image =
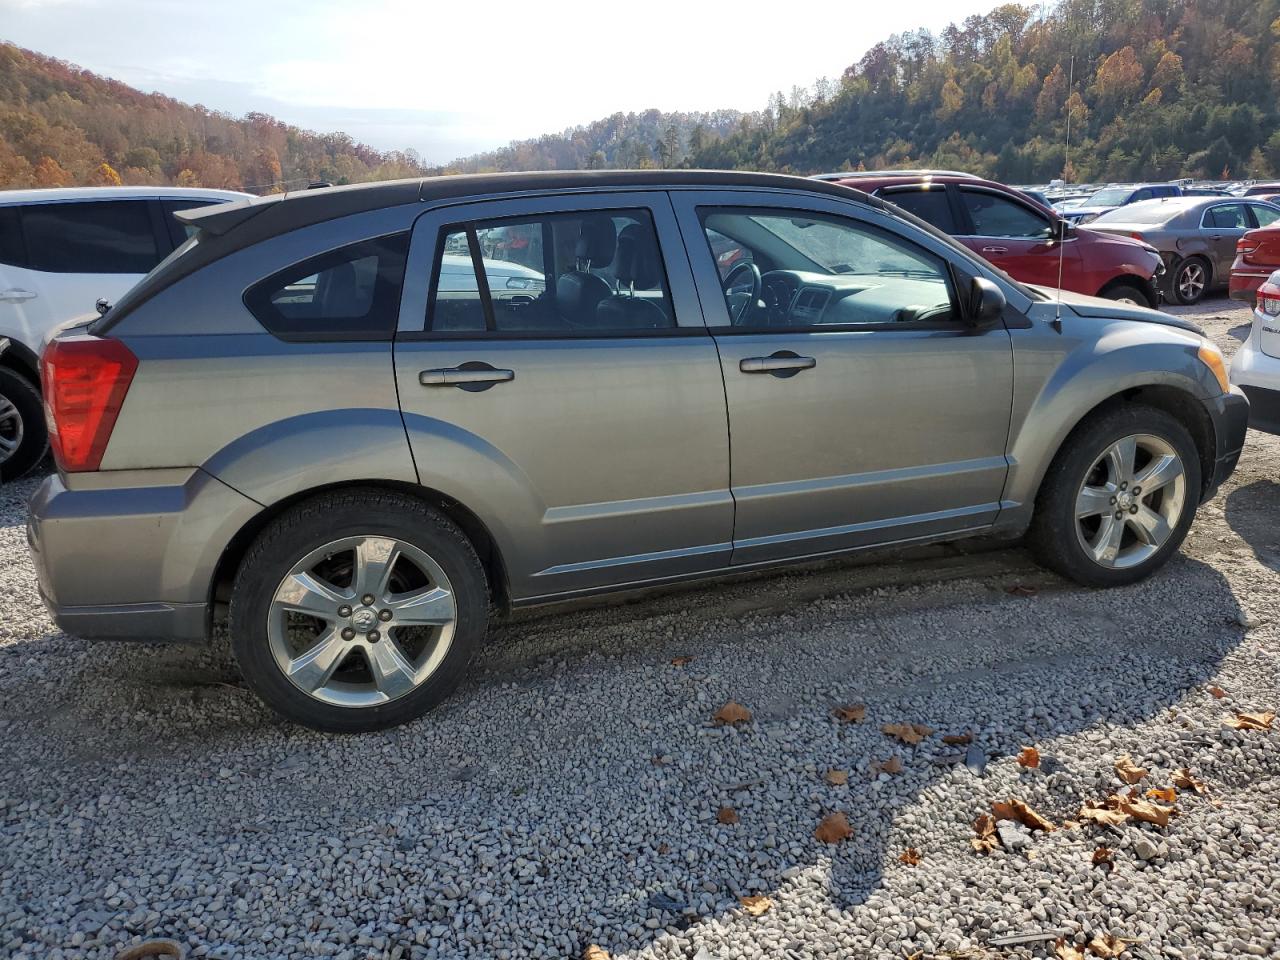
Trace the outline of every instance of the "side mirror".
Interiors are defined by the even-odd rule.
[[[1077,228],[1075,224],[1065,219],[1059,219],[1054,224],[1052,230],[1052,239],[1059,242],[1065,241],[1075,236]]]
[[[1006,299],[1000,288],[992,281],[978,277],[972,281],[966,320],[971,327],[979,329],[995,326],[1001,322],[1006,304]]]

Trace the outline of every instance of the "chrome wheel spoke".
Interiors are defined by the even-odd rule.
[[[1113,512],[1116,485],[1109,483],[1102,487],[1092,486],[1086,486],[1081,489],[1076,502],[1076,514],[1077,520]]]
[[[1119,552],[1124,532],[1124,522],[1116,519],[1108,513],[1103,519],[1094,538],[1090,543],[1091,552],[1095,561],[1105,565],[1109,565],[1114,562]]]
[[[1137,437],[1126,437],[1113,444],[1107,451],[1105,455],[1108,462],[1111,474],[1111,482],[1117,484],[1123,481],[1127,482],[1133,475],[1137,449]]]
[[[24,427],[21,415],[15,405],[6,397],[0,395],[0,463],[8,459],[20,447],[24,434]]]
[[[370,644],[365,648],[375,687],[389,699],[400,696],[414,688],[417,682],[413,665],[408,661],[394,640],[389,636],[381,641]]]
[[[440,587],[432,587],[413,593],[395,596],[388,599],[387,606],[392,610],[394,623],[399,626],[438,626],[452,622],[456,616],[456,607],[452,593]]]
[[[1137,513],[1128,517],[1127,521],[1141,541],[1150,546],[1158,548],[1167,540],[1171,532],[1171,528],[1167,520],[1160,514],[1145,505],[1140,505]]]
[[[1153,457],[1150,463],[1139,473],[1134,478],[1133,485],[1139,488],[1143,497],[1153,493],[1184,475],[1180,458],[1175,455],[1166,455]]]
[[[366,537],[358,541],[355,548],[355,570],[353,580],[353,587],[357,597],[370,595],[379,599],[386,596],[392,570],[400,556],[400,548],[394,539],[379,537]]]
[[[342,639],[337,630],[333,630],[325,634],[305,652],[290,662],[287,669],[288,676],[293,682],[306,691],[313,693],[327,684],[332,675],[351,648]]]
[[[276,592],[276,603],[283,609],[316,617],[329,621],[335,621],[337,608],[349,599],[344,593],[310,573],[305,571],[292,573]]]

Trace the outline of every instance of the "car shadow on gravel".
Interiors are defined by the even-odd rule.
[[[1225,501],[1224,508],[1225,519],[1232,530],[1248,544],[1259,561],[1272,570],[1280,572],[1280,482],[1269,479],[1260,479],[1246,485],[1237,487],[1230,492]]]
[[[69,809],[110,788],[116,820],[97,842],[110,845],[118,831],[135,838],[137,871],[172,869],[171,835],[187,835],[187,857],[217,860],[233,841],[245,863],[261,854],[310,876],[331,870],[334,842],[364,851],[390,913],[446,929],[443,956],[464,954],[474,933],[488,956],[534,935],[572,956],[594,941],[614,951],[637,950],[668,934],[688,943],[672,956],[692,956],[702,923],[766,925],[743,917],[737,897],[762,893],[812,912],[858,909],[876,891],[911,876],[897,858],[918,834],[934,837],[922,853],[966,871],[972,819],[1019,779],[1011,757],[1033,742],[1065,778],[1042,777],[1015,792],[1055,821],[1073,814],[1109,760],[1057,761],[1055,742],[1110,723],[1131,727],[1180,705],[1188,691],[1208,681],[1242,634],[1232,588],[1214,568],[1181,555],[1151,581],[1109,592],[1077,589],[1032,565],[1021,550],[1003,550],[975,558],[941,554],[920,563],[786,573],[502,625],[461,690],[435,713],[400,729],[357,737],[323,736],[275,721],[236,681],[219,655],[177,648],[111,648],[113,656],[87,655],[64,638],[43,638],[67,656],[67,670],[47,692],[60,701],[57,729],[14,719],[5,731],[11,746],[39,758],[23,773],[56,788]],[[988,765],[982,777],[968,772],[940,735],[969,732]],[[835,846],[814,839],[822,816],[845,812],[854,836]],[[882,724],[926,723],[936,732],[914,747],[885,736]],[[755,711],[752,723],[716,726],[711,715],[730,698]],[[850,702],[868,705],[865,722],[841,723],[830,709]],[[521,929],[503,932],[498,918],[518,902]],[[78,888],[98,889],[88,854]],[[897,756],[903,772],[878,775],[873,766]],[[789,942],[780,925],[766,952],[779,953]],[[846,785],[828,784],[828,769],[848,773]],[[737,823],[719,823],[721,807],[733,808]],[[27,793],[16,781],[5,785],[14,798]]]

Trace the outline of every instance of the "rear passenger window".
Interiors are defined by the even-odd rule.
[[[31,269],[49,272],[95,274],[146,274],[161,260],[147,201],[116,201],[26,204],[21,210],[28,258]]]
[[[252,286],[244,296],[246,306],[269,331],[284,340],[317,341],[390,340],[395,327],[404,273],[409,234],[404,233],[353,244],[294,265]]]
[[[654,225],[647,210],[629,210],[547,215],[454,225],[443,230],[438,244],[434,280],[428,310],[427,329],[443,335],[481,333],[569,336],[615,335],[673,328],[675,321]]]
[[[26,256],[18,209],[14,207],[0,207],[0,263],[21,267],[26,267]]]
[[[945,233],[955,235],[958,231],[945,189],[932,189],[928,190],[916,190],[894,191],[884,194],[884,198],[932,225]]]

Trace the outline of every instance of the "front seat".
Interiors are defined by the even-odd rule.
[[[618,236],[613,220],[607,216],[595,216],[581,220],[579,236],[575,245],[575,269],[561,274],[556,278],[556,303],[563,317],[572,325],[578,327],[590,327],[595,325],[598,305],[613,294],[612,286],[604,278],[592,273],[592,269],[602,269],[613,262],[617,248]]]
[[[652,232],[641,224],[632,223],[618,234],[615,273],[621,288],[617,294],[601,302],[597,310],[598,324],[602,329],[651,329],[671,326],[670,317],[655,300],[635,295],[637,289],[646,290],[659,287],[663,274],[659,250]]]

